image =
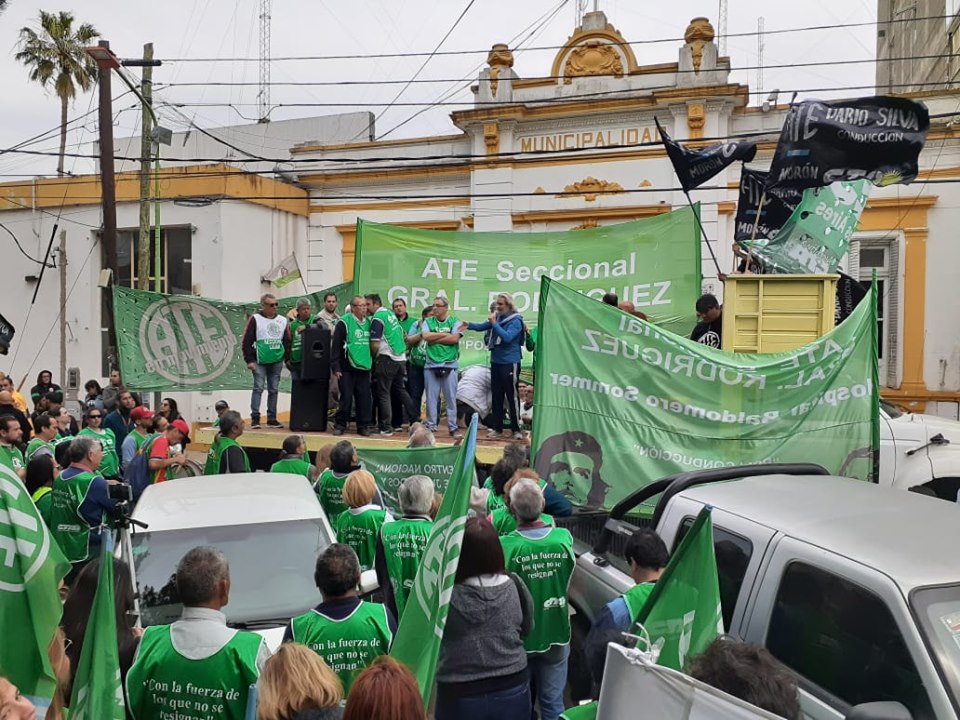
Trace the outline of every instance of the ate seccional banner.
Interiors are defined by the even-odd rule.
[[[395,517],[401,516],[398,494],[399,487],[403,480],[413,475],[424,475],[432,479],[437,492],[445,494],[460,448],[456,445],[432,447],[391,449],[393,448],[356,448],[357,455],[362,467],[374,476],[386,504]]]
[[[544,278],[541,299],[542,323],[536,365],[537,388],[532,447],[537,472],[578,506],[610,508],[633,491],[672,473],[748,464],[815,461],[834,474],[863,479],[871,477],[879,427],[875,303],[871,293],[840,326],[814,342],[790,352],[774,354],[727,353],[677,336],[602,303],[587,303],[573,290]]]
[[[115,321],[121,368],[125,384],[132,389],[140,391],[166,391],[170,390],[203,391],[249,389],[252,385],[251,373],[243,359],[240,344],[247,318],[259,309],[259,301],[248,303],[233,303],[190,295],[168,295],[114,286],[113,292]],[[350,282],[308,295],[315,315],[323,306],[323,296],[330,292],[337,294],[339,308],[348,304],[353,290]],[[278,312],[284,315],[295,306],[298,297],[279,298]],[[280,385],[282,390],[289,391],[289,378]]]
[[[659,326],[681,331],[693,322],[695,301],[700,295],[700,240],[692,208],[684,208],[643,220],[588,229],[544,233],[435,231],[358,221],[354,280],[358,293],[380,293],[386,306],[399,296],[406,300],[412,316],[441,293],[449,299],[451,314],[461,320],[481,322],[487,320],[490,304],[500,292],[511,292],[529,329],[537,326],[540,277],[550,277],[598,300],[607,292],[615,292],[620,301],[630,301]],[[489,360],[481,333],[466,331],[461,342],[461,365],[484,364]]]

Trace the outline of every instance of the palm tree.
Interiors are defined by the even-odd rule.
[[[21,28],[19,35],[19,49],[14,58],[28,67],[30,80],[37,82],[46,89],[52,86],[61,103],[60,153],[57,171],[59,176],[64,175],[64,158],[66,143],[68,104],[76,95],[78,88],[86,93],[95,83],[97,76],[97,65],[84,49],[100,34],[92,25],[85,23],[74,29],[74,18],[71,12],[48,13],[40,10],[40,33],[28,27]]]

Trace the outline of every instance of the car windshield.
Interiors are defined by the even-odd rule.
[[[305,520],[137,533],[132,536],[133,557],[140,594],[143,625],[168,624],[178,619],[182,608],[175,586],[175,570],[180,559],[193,547],[208,545],[220,548],[229,563],[231,584],[229,603],[222,609],[231,624],[284,624],[286,620],[311,608],[321,600],[313,578],[316,558],[331,542],[320,519]]]
[[[934,659],[938,665],[952,699],[954,707],[960,711],[960,584],[922,588],[911,592],[910,602]]]
[[[904,414],[904,411],[895,405],[881,399],[880,402],[880,406],[888,416],[892,419],[898,418]]]

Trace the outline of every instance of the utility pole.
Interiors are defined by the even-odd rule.
[[[67,287],[67,264],[66,241],[66,230],[61,230],[57,258],[59,266],[59,324],[60,346],[59,357],[60,373],[59,377],[66,378],[67,370],[66,331],[66,309]]]
[[[141,290],[149,290],[151,234],[150,233],[151,172],[152,140],[152,116],[151,112],[152,98],[152,65],[148,63],[153,59],[153,43],[146,43],[143,48],[143,58],[145,62],[142,72],[141,86],[142,102],[140,182],[139,227],[137,266],[137,287]]]
[[[99,107],[99,138],[103,228],[101,238],[101,268],[111,270],[111,281],[103,286],[105,315],[102,319],[108,330],[108,356],[115,358],[117,350],[116,332],[113,314],[112,292],[111,285],[116,281],[117,267],[117,234],[113,128],[111,67],[105,63],[98,63]],[[109,53],[109,41],[101,40],[97,46]]]

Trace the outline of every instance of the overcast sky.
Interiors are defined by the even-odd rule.
[[[389,104],[403,84],[365,84],[375,80],[407,81],[417,72],[425,57],[337,60],[282,60],[286,57],[426,52],[433,50],[467,4],[467,0],[356,0],[352,2],[272,0],[271,103],[317,103],[315,107],[276,107],[269,117],[282,119],[367,109],[379,114],[376,134],[383,135],[448,92],[475,80],[490,46],[499,41],[532,48],[562,45],[575,27],[575,0],[560,5],[559,0],[476,0],[440,50],[458,52],[432,58],[419,78],[447,82],[413,83],[391,109],[363,104]],[[166,61],[153,74],[161,101],[188,104],[181,110],[203,128],[257,120],[259,0],[170,0],[166,3],[120,0],[12,0],[0,20],[0,76],[3,80],[3,118],[0,122],[0,150],[58,126],[59,101],[28,80],[26,69],[14,61],[19,28],[35,24],[40,9],[73,11],[77,22],[91,22],[120,57],[139,57],[144,42],[154,42],[156,56]],[[872,94],[869,88],[830,93],[823,89],[873,85],[876,27],[870,23],[876,19],[876,3],[866,0],[783,2],[729,0],[727,49],[736,80],[757,89],[757,70],[757,58],[757,21],[764,14],[766,31],[832,25],[829,29],[768,35],[765,40],[763,90],[801,91],[801,96],[838,97]],[[717,27],[718,3],[689,0],[600,0],[600,8],[631,43],[640,65],[674,61],[689,19],[706,14]],[[387,135],[391,138],[455,132],[448,116],[454,106],[429,109]],[[88,149],[96,131],[96,91],[76,98],[69,117],[92,113],[70,131],[67,150]],[[56,158],[0,154],[0,181],[55,172]],[[548,75],[556,49],[515,51],[515,70],[522,78]],[[119,137],[140,131],[135,99],[128,94],[115,100],[115,134]],[[163,124],[175,130],[186,129],[187,121],[169,109],[160,109]],[[54,131],[30,149],[56,152],[59,138]],[[362,81],[363,85],[293,87],[282,83]],[[797,63],[848,61],[866,61],[856,64],[792,68]],[[68,158],[66,168],[86,172],[93,165]],[[460,90],[449,101],[472,102],[469,90]],[[115,97],[125,88],[114,80]],[[212,83],[251,83],[224,87]]]

